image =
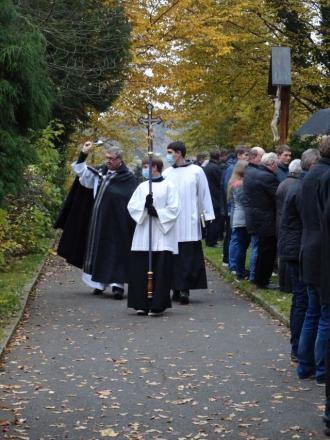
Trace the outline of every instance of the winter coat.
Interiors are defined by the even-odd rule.
[[[282,208],[282,213],[278,231],[278,255],[281,260],[299,262],[299,257],[302,232],[301,206],[302,186],[302,179],[296,179],[290,179],[290,187],[287,192]]]
[[[304,283],[320,286],[321,282],[321,244],[322,240],[321,233],[321,222],[318,207],[318,194],[321,178],[330,168],[330,158],[323,158],[309,171],[303,180],[302,195],[303,193],[302,204],[302,218],[303,228],[300,255],[300,265],[302,273],[302,278]]]
[[[276,230],[276,201],[275,197],[277,188],[279,183],[274,173],[264,166],[262,165],[258,166],[250,164],[246,169],[243,184],[246,221],[246,225],[248,232],[252,235],[258,235],[264,237],[271,236],[275,236]]]
[[[225,197],[223,187],[223,169],[221,168],[219,163],[211,159],[208,163],[203,169],[205,173],[207,178],[211,196],[214,211],[216,215],[225,215],[226,212],[225,207],[226,205],[224,197]]]
[[[318,204],[320,217],[321,231],[321,302],[330,305],[330,169],[322,177],[320,183],[318,194]]]
[[[281,182],[278,187],[276,193],[276,228],[277,234],[278,236],[281,218],[283,209],[284,203],[285,198],[289,190],[294,184],[298,177],[293,175],[289,175],[286,179]]]
[[[289,172],[289,167],[281,163],[278,163],[278,165],[276,173],[275,173],[278,180],[280,182],[284,181],[288,176]]]

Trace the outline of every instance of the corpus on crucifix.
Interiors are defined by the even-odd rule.
[[[291,55],[290,48],[284,47],[272,47],[271,60],[269,73],[268,94],[273,96],[274,102],[274,113],[271,125],[273,136],[274,143],[286,144],[288,135],[289,116],[290,92],[292,82],[291,77]]]

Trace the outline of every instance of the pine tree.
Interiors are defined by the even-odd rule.
[[[51,77],[56,89],[55,116],[66,123],[87,119],[91,108],[101,112],[105,111],[117,97],[123,83],[125,68],[129,59],[130,26],[125,15],[124,10],[119,0],[110,1],[100,0],[59,0],[55,1],[43,0],[16,0],[20,11],[38,26],[47,41],[47,61]]]
[[[33,149],[28,140],[29,129],[37,129],[45,126],[48,122],[51,114],[52,102],[51,82],[48,77],[47,68],[45,61],[45,42],[43,37],[34,26],[18,14],[11,0],[3,0],[0,9],[0,105],[1,109],[0,116],[0,203],[2,202],[4,195],[8,193],[15,194],[22,184],[24,169],[33,157]]]

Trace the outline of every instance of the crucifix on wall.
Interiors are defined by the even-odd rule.
[[[274,115],[271,123],[271,127],[273,135],[273,139],[275,143],[286,144],[288,135],[289,119],[290,93],[292,81],[291,76],[291,52],[289,47],[272,47],[271,60],[269,73],[268,94],[272,96],[274,101]]]

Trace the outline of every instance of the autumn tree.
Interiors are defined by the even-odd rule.
[[[186,138],[196,149],[206,145],[211,146],[217,144],[233,145],[238,142],[260,143],[271,148],[272,140],[270,126],[273,110],[272,100],[267,95],[267,84],[271,46],[284,45],[292,48],[293,76],[291,115],[291,127],[293,131],[316,108],[325,104],[327,72],[329,7],[325,1],[266,1],[246,0],[200,1],[192,0],[152,2],[146,0],[131,2],[125,6],[133,29],[132,56],[133,62],[124,89],[112,110],[115,115],[120,107],[121,115],[128,118],[141,112],[147,99],[162,105],[164,116],[185,128]]]

